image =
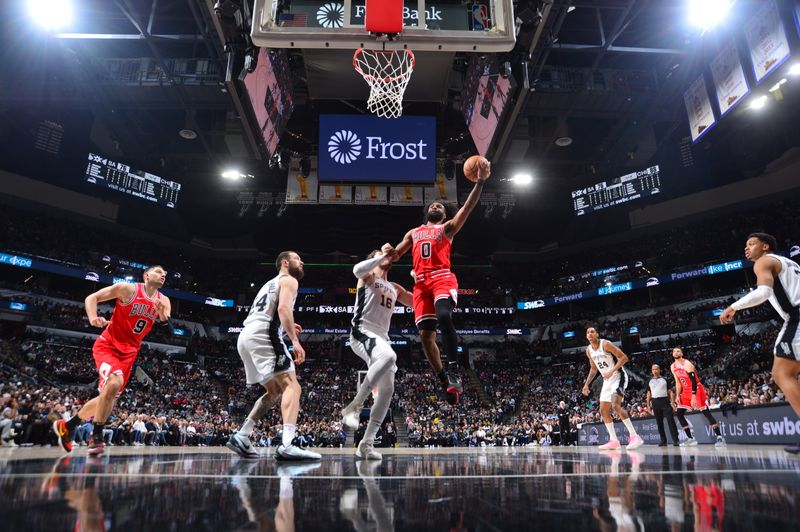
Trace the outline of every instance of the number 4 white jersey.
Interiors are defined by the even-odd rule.
[[[786,322],[793,318],[797,319],[800,312],[800,265],[791,260],[781,256],[772,254],[767,255],[777,260],[781,263],[781,271],[778,276],[774,281],[773,294],[769,299],[770,303]]]
[[[271,330],[279,327],[280,321],[277,315],[277,310],[279,295],[279,280],[288,274],[280,274],[264,284],[257,294],[247,317],[242,324],[246,327],[253,326]],[[280,334],[283,335],[282,327],[280,327]],[[291,306],[294,307],[294,299]]]
[[[372,284],[364,284],[358,288],[356,299],[355,312],[352,322],[353,331],[367,330],[387,340],[391,319],[397,296],[397,291],[391,283],[374,275]]]

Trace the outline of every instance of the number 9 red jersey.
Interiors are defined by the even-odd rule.
[[[117,300],[110,323],[102,333],[101,337],[108,341],[121,355],[135,357],[139,350],[143,339],[150,331],[153,325],[158,319],[156,308],[156,302],[162,297],[158,291],[152,299],[146,293],[143,284],[137,283],[135,294],[131,301],[124,303]]]

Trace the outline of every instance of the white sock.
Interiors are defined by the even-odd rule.
[[[252,433],[255,427],[256,423],[253,419],[247,418],[242,426],[238,431],[238,435],[244,437],[249,437]]]
[[[282,444],[287,447],[291,445],[293,440],[295,437],[296,429],[296,425],[292,424],[283,424],[282,440]]]
[[[609,434],[611,440],[618,440],[615,429],[614,424],[613,422],[606,422],[608,423],[604,423],[607,430]]]
[[[629,436],[635,436],[638,434],[637,433],[630,419],[631,418],[625,418],[624,420],[623,418],[623,423],[627,429],[629,433]]]
[[[293,499],[293,485],[291,477],[281,477],[280,481],[279,498],[282,499]]]

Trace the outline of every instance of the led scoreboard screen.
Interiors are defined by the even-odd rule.
[[[608,182],[604,181],[583,189],[572,191],[572,197],[574,212],[578,216],[598,211],[610,207],[660,193],[661,189],[659,165],[655,165],[646,169],[625,175]]]
[[[174,182],[146,172],[132,169],[127,165],[113,161],[100,155],[89,153],[88,162],[85,178],[86,182],[124,193],[171,208],[175,207],[181,187],[180,183]]]

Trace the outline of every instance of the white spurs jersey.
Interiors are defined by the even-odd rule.
[[[355,313],[351,323],[355,330],[365,329],[387,340],[390,323],[397,297],[397,290],[390,282],[374,275],[372,284],[363,283],[357,290]]]
[[[774,254],[768,254],[768,256],[775,258],[781,263],[781,271],[778,276],[774,281],[773,294],[769,299],[769,301],[775,310],[782,316],[785,321],[789,321],[793,316],[796,320],[800,311],[800,265],[785,257]]]
[[[262,327],[269,330],[273,335],[277,333],[281,339],[284,332],[277,314],[278,301],[279,297],[279,279],[289,274],[280,274],[264,284],[257,294],[248,315],[242,324],[246,327]],[[292,309],[294,306],[296,296],[292,301]]]
[[[598,347],[596,350],[592,347],[591,342],[588,346],[589,355],[592,359],[600,373],[603,373],[613,368],[616,364],[616,358],[604,349],[606,340],[600,338]]]

